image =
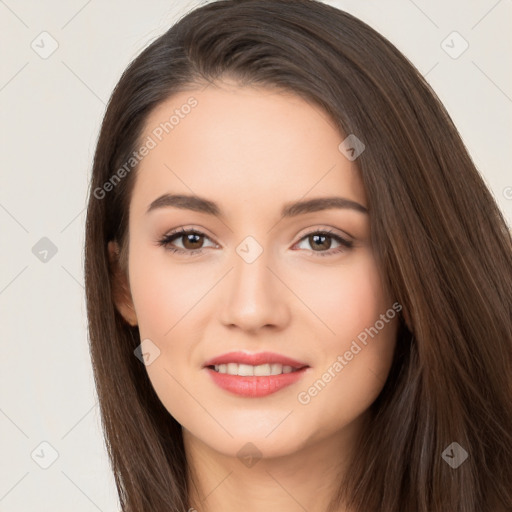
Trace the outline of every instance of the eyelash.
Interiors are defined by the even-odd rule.
[[[191,234],[203,236],[209,239],[207,235],[199,231],[191,229],[187,230],[181,228],[166,235],[156,243],[172,253],[183,254],[187,256],[192,256],[202,252],[204,248],[189,250],[169,246],[173,241],[187,235]],[[329,230],[319,230],[306,233],[297,243],[312,235],[324,235],[337,241],[341,245],[333,250],[321,251],[315,251],[311,250],[315,256],[322,256],[320,257],[331,256],[343,252],[353,247],[353,242],[345,239]]]

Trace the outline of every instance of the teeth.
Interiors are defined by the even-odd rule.
[[[231,375],[248,376],[263,376],[278,375],[284,373],[290,373],[295,370],[290,366],[277,363],[268,364],[264,364],[256,366],[245,364],[229,363],[225,364],[215,365],[214,368],[217,372]]]
[[[237,374],[241,376],[253,376],[255,367],[250,365],[244,364],[241,364],[237,365],[238,366],[238,370]],[[235,370],[236,372],[236,367]]]
[[[220,365],[226,367],[225,369],[224,367],[223,373],[235,374],[236,376],[238,369],[238,364],[236,363],[229,363],[226,365]]]

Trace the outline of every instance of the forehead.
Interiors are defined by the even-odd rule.
[[[316,196],[337,193],[361,203],[366,203],[365,192],[356,166],[337,149],[344,137],[335,126],[334,122],[320,107],[292,93],[264,87],[241,87],[231,82],[222,83],[178,93],[156,107],[148,117],[140,142],[152,147],[139,163],[132,201],[134,208],[143,208],[159,194],[181,192],[209,197],[239,209],[274,204],[276,209],[283,203],[309,195]]]

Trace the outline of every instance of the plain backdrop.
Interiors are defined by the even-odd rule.
[[[0,0],[0,116],[1,120],[0,183],[0,226],[1,232],[0,309],[1,348],[0,369],[0,512],[118,511],[119,505],[102,437],[87,342],[83,270],[83,248],[86,197],[94,148],[106,103],[125,66],[146,46],[201,1],[74,0],[70,1]],[[509,58],[512,49],[511,0],[367,0],[341,0],[327,2],[361,18],[390,40],[414,63],[443,101],[458,128],[474,160],[510,224],[512,220],[511,126],[512,98],[512,75]]]

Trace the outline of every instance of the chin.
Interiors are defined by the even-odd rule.
[[[275,415],[267,413],[263,419],[260,412],[254,412],[254,414],[241,414],[239,409],[232,423],[226,417],[222,425],[229,433],[221,428],[217,428],[214,433],[211,429],[205,427],[204,421],[199,421],[196,428],[187,428],[189,434],[214,450],[226,456],[240,458],[246,456],[251,456],[269,458],[283,457],[298,452],[317,436],[308,432],[305,424],[296,418],[292,419],[293,413],[286,417],[289,412],[283,413],[282,411]]]

